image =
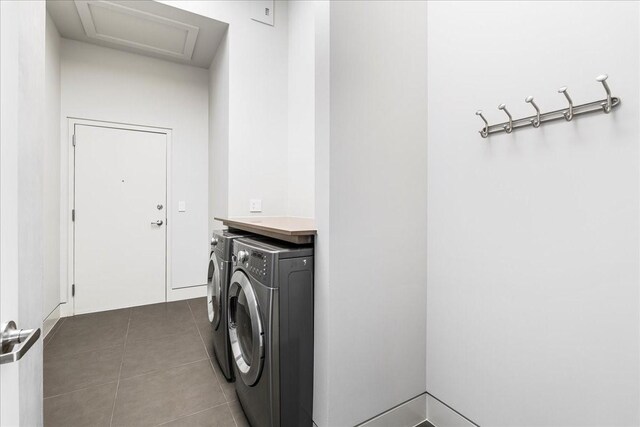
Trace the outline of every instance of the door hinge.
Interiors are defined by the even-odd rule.
[[[73,134],[72,139],[72,144],[74,148],[76,145],[76,136],[77,135]]]
[[[72,222],[75,222],[75,209],[72,209]]]
[[[75,284],[72,284],[72,297],[75,297]]]

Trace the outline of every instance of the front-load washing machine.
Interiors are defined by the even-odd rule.
[[[236,392],[249,422],[254,427],[299,427],[312,425],[313,368],[313,249],[309,246],[295,246],[263,239],[242,238],[234,240],[233,251],[233,268],[228,297],[228,324],[232,353]]]
[[[213,350],[221,370],[228,381],[233,380],[233,370],[231,364],[231,356],[227,325],[227,294],[232,267],[231,262],[233,239],[248,235],[246,233],[224,230],[217,230],[213,232],[211,243],[211,250],[208,271],[207,300],[208,315],[213,336]]]

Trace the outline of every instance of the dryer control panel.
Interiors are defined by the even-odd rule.
[[[247,267],[250,272],[260,277],[266,277],[268,272],[268,265],[267,267],[268,259],[268,254],[257,250],[251,249],[249,252],[248,261],[248,265]]]
[[[241,268],[253,278],[268,287],[279,287],[279,281],[278,276],[281,270],[283,261],[291,260],[300,263],[300,268],[312,268],[313,250],[312,246],[289,245],[284,243],[272,241],[265,238],[238,238],[233,241],[233,258],[234,273],[236,268]]]
[[[235,265],[241,265],[251,273],[260,279],[267,278],[270,273],[271,268],[270,266],[272,254],[252,248],[244,246],[234,248],[234,261]]]

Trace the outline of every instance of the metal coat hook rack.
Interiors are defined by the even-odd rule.
[[[510,133],[515,129],[527,127],[531,126],[538,129],[542,123],[563,119],[570,122],[575,116],[602,111],[607,114],[620,104],[620,98],[611,96],[611,92],[609,86],[606,81],[608,77],[605,73],[595,79],[602,84],[606,92],[606,98],[588,103],[578,105],[574,105],[566,86],[559,89],[558,93],[563,94],[568,103],[568,108],[542,113],[534,100],[533,96],[528,96],[525,100],[526,103],[531,104],[535,111],[534,115],[514,120],[507,108],[505,104],[500,104],[497,108],[505,113],[509,119],[506,122],[490,125],[484,116],[482,110],[476,111],[476,115],[480,117],[484,122],[485,126],[479,132],[482,137],[486,139],[489,135],[503,132]]]

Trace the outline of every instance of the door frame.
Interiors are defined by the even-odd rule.
[[[75,281],[75,243],[74,239],[75,231],[71,213],[75,205],[75,150],[73,144],[76,125],[81,125],[135,131],[165,134],[166,138],[166,227],[165,250],[165,301],[168,301],[169,288],[171,283],[171,234],[173,219],[171,214],[172,198],[171,186],[172,181],[171,166],[172,140],[172,128],[140,125],[72,117],[67,117],[68,174],[68,214],[66,219],[67,223],[67,280],[61,295],[61,302],[65,296],[63,304],[68,307],[62,316],[72,316],[76,314],[75,305],[75,300],[72,296],[72,286]]]

